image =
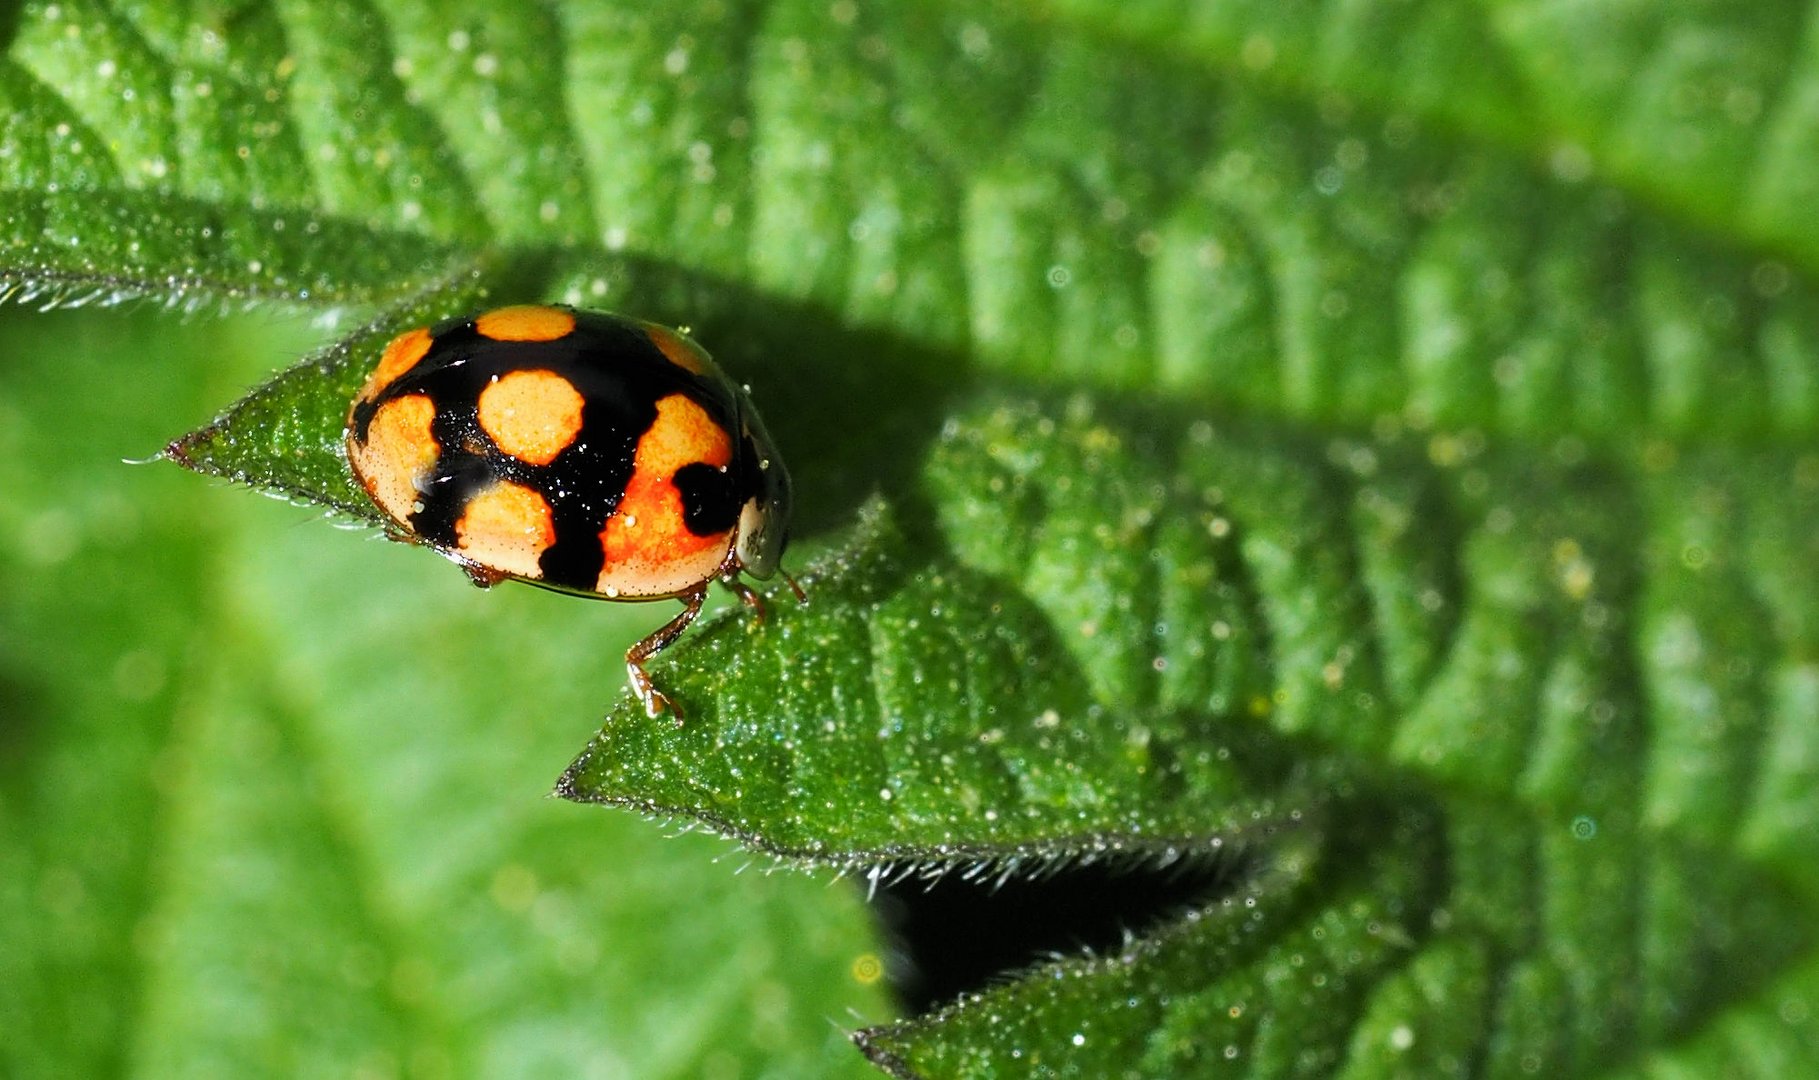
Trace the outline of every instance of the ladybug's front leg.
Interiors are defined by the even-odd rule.
[[[628,650],[626,654],[627,670],[632,689],[643,704],[648,715],[654,719],[667,710],[671,712],[678,727],[683,724],[683,711],[671,699],[656,689],[644,667],[644,662],[672,644],[700,613],[707,591],[707,584],[703,583],[679,598],[685,606],[681,613]]]

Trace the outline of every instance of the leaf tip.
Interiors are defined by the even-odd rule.
[[[579,786],[579,776],[586,768],[591,759],[593,751],[591,745],[581,753],[560,775],[549,794],[550,798],[557,798],[577,803],[593,803],[599,800],[592,797]]]
[[[170,441],[161,451],[144,461],[164,460],[173,462],[179,466],[192,471],[201,471],[198,463],[191,457],[190,452],[198,436],[198,432],[191,432]]]
[[[908,1063],[896,1049],[886,1044],[886,1039],[897,1032],[898,1024],[862,1028],[849,1034],[849,1038],[853,1044],[870,1063],[888,1075],[899,1080],[919,1080],[919,1075],[910,1068]]]

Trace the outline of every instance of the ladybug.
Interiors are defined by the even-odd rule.
[[[458,564],[482,588],[510,579],[579,595],[631,602],[678,598],[685,609],[625,653],[630,685],[651,717],[681,710],[654,686],[643,664],[677,639],[700,612],[710,582],[718,580],[763,618],[763,601],[740,577],[767,579],[777,572],[788,538],[791,480],[748,397],[693,340],[666,327],[613,314],[539,305],[505,307],[403,333],[391,341],[349,409],[345,445],[351,470],[401,539],[425,544]]]

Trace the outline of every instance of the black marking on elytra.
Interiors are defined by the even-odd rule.
[[[355,404],[350,417],[350,425],[355,438],[363,447],[369,439],[370,425],[377,411],[379,397],[358,400]]]
[[[710,536],[722,533],[736,526],[743,501],[739,488],[740,472],[731,468],[723,469],[701,462],[682,467],[671,480],[680,493],[683,506],[683,523],[690,532],[698,536]]]
[[[411,514],[410,525],[417,535],[440,547],[453,548],[457,541],[456,526],[471,499],[492,482],[493,473],[482,455],[459,449],[446,450],[439,459],[435,470],[421,491],[421,508]],[[443,439],[443,429],[454,425],[445,421],[444,414],[439,413],[432,424],[438,443],[446,447],[452,445]]]
[[[432,431],[441,451],[435,471],[424,486],[421,509],[412,514],[408,525],[427,542],[447,550],[456,546],[456,526],[470,501],[496,478],[519,483],[542,494],[551,506],[556,540],[540,557],[542,582],[558,587],[593,592],[605,563],[600,535],[622,498],[634,468],[637,441],[656,421],[655,402],[679,392],[697,403],[728,430],[739,431],[740,409],[733,390],[722,378],[696,376],[668,360],[637,323],[601,313],[576,312],[576,330],[551,342],[501,342],[479,335],[471,319],[451,320],[432,328],[432,346],[418,363],[369,401],[358,403],[352,413],[354,437],[364,443],[373,416],[386,401],[415,393],[430,397],[435,409]],[[499,376],[518,370],[549,370],[569,380],[585,399],[581,428],[574,441],[545,466],[530,465],[500,451],[478,422],[478,396]],[[683,494],[686,525],[700,536],[723,532],[737,523],[739,505],[756,489],[752,446],[748,438],[732,467],[724,473],[703,463],[684,467],[674,479]]]

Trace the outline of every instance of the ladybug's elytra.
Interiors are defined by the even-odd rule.
[[[747,396],[694,341],[666,327],[616,315],[542,305],[506,307],[409,331],[391,341],[349,410],[346,452],[355,476],[403,538],[424,543],[458,564],[482,587],[512,578],[571,593],[618,600],[681,599],[684,611],[626,652],[631,686],[651,716],[680,710],[652,684],[643,664],[677,638],[699,613],[710,582],[719,580],[763,617],[763,602],[739,577],[771,578],[787,543],[792,484]]]

